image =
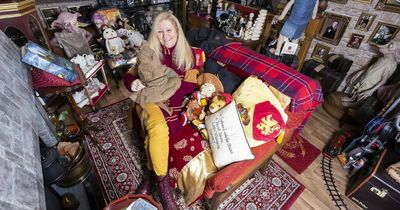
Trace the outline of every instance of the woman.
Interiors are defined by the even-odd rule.
[[[141,107],[140,116],[147,134],[145,138],[145,147],[147,154],[149,171],[145,178],[137,190],[137,193],[146,194],[150,194],[155,175],[157,185],[159,194],[165,209],[179,209],[173,197],[168,174],[169,139],[181,126],[178,121],[178,117],[181,112],[183,96],[192,93],[197,86],[193,83],[189,82],[184,78],[189,78],[189,74],[194,69],[200,70],[203,66],[204,62],[204,53],[201,49],[195,48],[191,48],[186,39],[184,33],[180,24],[176,17],[168,12],[160,13],[155,19],[147,43],[154,53],[160,59],[161,63],[173,69],[183,80],[180,87],[172,97],[162,106],[152,103],[146,104]],[[139,91],[144,88],[143,83],[132,74],[126,74],[124,80],[126,87],[133,92]]]

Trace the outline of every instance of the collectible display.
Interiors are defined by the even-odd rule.
[[[50,41],[51,45],[63,48],[68,58],[74,57],[75,55],[82,54],[91,54],[92,52],[88,44],[92,36],[89,32],[83,29],[79,28],[77,18],[82,16],[78,13],[63,12],[59,14],[57,19],[51,23],[51,27],[58,27],[64,30],[60,32],[54,33],[55,37]]]
[[[71,82],[75,81],[78,77],[77,73],[73,70],[73,64],[68,60],[62,57],[56,55],[50,51],[34,43],[29,41],[22,49],[22,61],[59,77]]]

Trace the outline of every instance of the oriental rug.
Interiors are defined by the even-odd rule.
[[[128,126],[128,122],[127,117],[131,110],[128,99],[93,112],[86,115],[93,126],[92,133],[96,138],[98,142],[98,147],[92,141],[86,140],[94,165],[94,168],[103,192],[104,197],[106,204],[129,193],[133,193],[138,186],[142,179],[144,160],[144,153],[141,149],[141,143]],[[263,171],[259,171],[252,177],[248,180],[217,208],[226,210],[237,209],[288,209],[298,197],[305,187],[292,177],[277,164],[272,161]],[[203,200],[198,201],[190,206],[186,205],[183,198],[179,192],[176,192],[177,201],[181,209],[190,210],[196,210],[205,209]],[[156,194],[155,199],[159,199]]]
[[[300,174],[317,158],[321,151],[298,134],[295,134],[276,154],[281,158],[292,168],[298,173]]]

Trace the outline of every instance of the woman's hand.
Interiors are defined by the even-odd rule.
[[[142,80],[137,79],[135,80],[131,83],[131,90],[134,92],[139,91],[143,89],[145,87],[141,81]]]

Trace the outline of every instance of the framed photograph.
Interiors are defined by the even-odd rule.
[[[73,6],[67,7],[67,11],[71,13],[75,13],[77,12],[81,14],[83,16],[79,17],[78,16],[78,21],[81,22],[86,23],[90,23],[92,8],[92,6],[90,5],[82,5],[78,6]]]
[[[47,28],[51,28],[51,23],[56,19],[61,12],[61,11],[60,7],[53,7],[49,8],[40,8],[40,11],[43,19],[47,27]]]
[[[346,4],[347,2],[347,0],[330,0],[328,1],[333,2],[341,4]]]
[[[372,3],[372,0],[355,0],[353,1],[364,3],[368,3],[366,4]]]
[[[357,22],[355,26],[355,29],[364,31],[368,31],[370,27],[375,19],[376,15],[371,14],[363,12],[359,17]]]
[[[387,11],[398,13],[400,13],[400,1],[398,0],[379,0],[379,1],[375,7],[375,9]]]
[[[376,27],[370,37],[368,41],[370,44],[377,45],[384,45],[390,42],[397,34],[399,30],[399,26],[397,25],[390,24],[388,23],[378,22],[377,26]]]
[[[316,37],[316,39],[330,43],[334,45],[338,45],[349,23],[351,18],[349,17],[334,14],[328,13],[326,13],[323,22],[322,26]]]
[[[354,49],[358,49],[362,42],[364,38],[364,35],[356,34],[353,33],[351,36],[351,37],[347,45],[347,47],[354,48]]]
[[[318,61],[323,62],[323,58],[329,53],[330,49],[330,47],[323,45],[319,43],[318,42],[315,46],[311,56],[311,58]]]

